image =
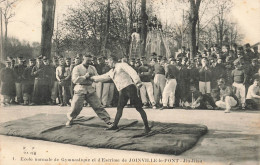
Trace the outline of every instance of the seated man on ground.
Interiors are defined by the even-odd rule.
[[[216,106],[213,99],[210,95],[206,94],[203,94],[196,89],[195,84],[191,84],[190,87],[190,92],[188,93],[187,100],[184,104],[184,107],[188,109],[215,109],[216,107]]]
[[[246,98],[246,103],[248,108],[251,109],[260,109],[260,92],[259,83],[259,79],[255,79],[252,85],[249,87],[248,92]]]
[[[233,92],[233,90],[229,85],[228,87],[225,83],[225,80],[222,78],[218,80],[218,86],[220,89],[220,100],[216,101],[216,105],[221,108],[226,109],[225,112],[226,113],[230,113],[231,108],[237,106],[238,104],[238,100],[236,96]]]

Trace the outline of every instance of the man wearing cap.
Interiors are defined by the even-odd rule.
[[[188,58],[187,57],[183,57],[181,61],[181,65],[179,66],[179,70],[178,83],[180,93],[180,97],[181,103],[182,105],[186,100],[186,96],[189,90],[189,73],[186,63],[188,60]]]
[[[239,99],[240,97],[240,101],[242,109],[245,109],[245,104],[246,90],[245,86],[247,79],[247,75],[245,71],[242,67],[241,61],[238,59],[234,61],[234,63],[235,69],[233,70],[231,74],[233,82],[232,86],[236,88],[236,95]]]
[[[15,84],[16,94],[17,103],[19,104],[23,104],[23,99],[22,88],[23,80],[22,75],[26,67],[24,64],[24,62],[23,57],[18,57],[18,63],[19,64],[15,65],[14,70],[17,76]]]
[[[211,90],[211,86],[212,74],[211,68],[208,65],[208,60],[207,58],[203,58],[201,61],[202,66],[199,70],[199,91],[203,94],[210,94]]]
[[[56,101],[57,97],[59,100],[58,90],[59,84],[56,78],[56,69],[59,65],[59,61],[57,57],[53,57],[53,61],[51,67],[53,78],[53,82],[51,91],[51,95],[52,105],[56,105]],[[60,99],[59,102],[61,102]]]
[[[225,81],[222,77],[219,81],[218,79],[218,86],[220,90],[220,100],[218,101],[216,101],[216,106],[222,108],[223,108],[225,109],[225,113],[230,113],[231,108],[236,106],[238,105],[238,101],[236,96],[233,92],[233,90],[229,85],[228,87],[225,83]]]
[[[76,84],[74,88],[74,93],[71,104],[71,111],[67,114],[68,120],[66,124],[67,127],[70,127],[73,121],[80,113],[83,107],[84,100],[88,100],[87,101],[93,109],[99,118],[105,122],[109,127],[113,124],[110,121],[110,117],[106,110],[102,107],[101,103],[92,85],[93,81],[89,78],[94,75],[98,75],[98,74],[95,68],[92,64],[92,56],[88,54],[85,54],[83,58],[83,62],[79,65],[75,66],[72,72],[72,80],[74,84]]]
[[[165,65],[164,61],[163,61],[161,56],[159,56],[157,61],[159,62],[154,65],[154,93],[155,101],[157,106],[160,106],[160,99],[162,98],[162,94],[165,86],[166,81],[165,76],[165,72],[164,65]]]
[[[58,86],[59,92],[59,98],[61,102],[60,106],[66,106],[70,105],[69,101],[70,97],[70,83],[71,73],[69,68],[65,63],[63,58],[60,58],[59,61],[59,65],[56,69],[56,78],[59,83],[59,88]]]
[[[36,65],[33,67],[31,75],[35,77],[34,84],[34,88],[32,101],[31,105],[38,104],[45,104],[50,100],[46,100],[48,97],[48,90],[47,92],[49,85],[48,87],[49,80],[50,78],[48,73],[47,72],[47,66],[44,65],[42,57],[38,57],[36,61]]]
[[[141,88],[140,89],[140,93],[142,102],[144,106],[143,107],[143,108],[147,108],[149,103],[148,100],[152,105],[153,109],[156,109],[156,105],[154,97],[153,88],[152,81],[151,83],[152,75],[152,70],[151,66],[147,64],[147,62],[146,57],[142,57],[141,60],[141,65],[138,70],[138,73],[141,80],[143,84]],[[146,95],[148,94],[149,100],[147,99]]]
[[[4,106],[9,105],[9,104],[11,100],[15,95],[16,94],[15,89],[15,82],[17,77],[15,73],[11,67],[11,61],[6,61],[6,67],[2,69],[1,68],[0,74],[0,78],[1,84],[0,88],[1,100],[1,106]]]
[[[119,92],[119,96],[117,109],[117,113],[112,127],[107,129],[111,130],[115,130],[118,129],[118,125],[120,118],[121,118],[124,106],[127,104],[128,99],[132,100],[131,101],[134,105],[136,109],[140,114],[143,120],[145,128],[145,132],[147,133],[151,130],[148,124],[147,116],[145,112],[142,107],[142,102],[140,98],[137,94],[137,88],[141,87],[142,83],[138,75],[134,69],[127,64],[125,63],[117,63],[117,57],[113,56],[112,56],[108,58],[108,65],[112,68],[108,73],[98,76],[94,76],[91,78],[95,81],[98,81],[103,82],[111,79],[114,81],[115,85]]]
[[[177,84],[177,82],[176,80],[179,75],[179,71],[175,63],[174,65],[174,60],[172,57],[170,60],[171,63],[166,65],[165,67],[165,71],[166,83],[164,90],[163,89],[162,100],[163,106],[160,108],[161,110],[169,108],[172,109],[174,107],[175,99],[175,92]],[[167,106],[169,102],[169,107],[167,107]]]
[[[31,75],[32,70],[36,63],[35,59],[31,58],[33,59],[29,59],[29,64],[25,69],[22,76],[24,80],[24,81],[22,89],[23,95],[24,105],[28,105],[32,103],[32,97],[34,85],[34,76]]]

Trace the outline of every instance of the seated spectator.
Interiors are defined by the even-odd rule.
[[[259,109],[260,107],[260,92],[259,83],[259,79],[255,79],[252,85],[249,87],[248,92],[246,98],[246,103],[248,108],[251,109]]]
[[[184,107],[190,109],[188,108],[195,109],[215,109],[216,107],[216,106],[213,99],[210,95],[206,94],[202,94],[202,93],[198,91],[194,84],[191,84],[190,87],[190,92],[188,93],[187,100],[184,104]]]
[[[218,86],[220,89],[220,100],[216,101],[216,106],[222,108],[226,109],[225,112],[226,113],[230,113],[231,108],[237,106],[238,104],[238,100],[234,93],[233,92],[232,88],[231,87],[226,85],[225,81],[222,77],[219,81],[218,79]]]

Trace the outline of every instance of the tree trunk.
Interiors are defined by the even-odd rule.
[[[50,58],[51,54],[52,38],[53,34],[54,24],[55,14],[56,0],[42,0],[42,26],[41,43],[41,55]]]
[[[110,0],[107,0],[107,8],[106,23],[106,27],[105,31],[104,38],[102,45],[102,49],[101,49],[104,56],[106,56],[106,51],[107,45],[106,47],[107,43],[107,42],[109,34],[110,20],[110,9],[111,11],[110,4]]]
[[[190,2],[190,8],[189,25],[190,35],[189,39],[190,43],[190,51],[191,55],[190,58],[193,59],[196,55],[197,51],[196,44],[196,26],[198,19],[198,13],[201,0],[197,0],[195,3],[195,0],[189,0]]]
[[[146,25],[148,17],[146,13],[146,0],[142,0],[141,3],[141,17],[142,21],[141,28],[141,36],[140,34],[141,38],[141,55],[138,56],[145,56],[146,39],[147,35],[147,23]]]

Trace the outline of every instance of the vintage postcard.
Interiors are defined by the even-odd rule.
[[[7,165],[59,165],[79,165],[83,164],[104,165],[137,165],[193,165],[212,164],[225,165],[242,164],[259,165],[260,111],[260,0],[254,0],[0,0],[0,105],[0,165]]]

